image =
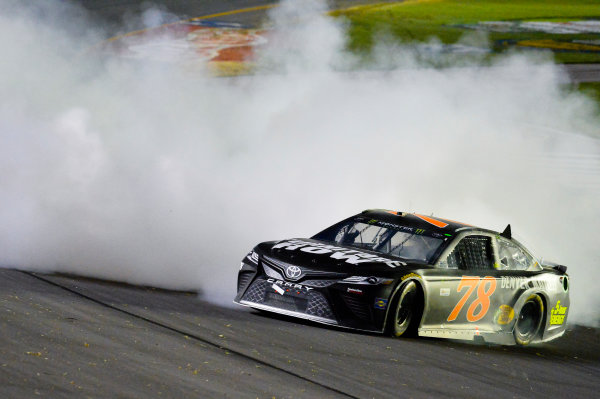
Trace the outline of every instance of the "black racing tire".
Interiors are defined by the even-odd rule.
[[[523,305],[517,318],[513,332],[515,342],[519,345],[528,345],[533,339],[537,337],[540,331],[544,317],[544,303],[539,294],[531,294]]]
[[[392,311],[389,329],[390,334],[395,337],[408,336],[416,336],[423,309],[423,298],[420,287],[415,281],[409,281],[403,285],[396,297]]]

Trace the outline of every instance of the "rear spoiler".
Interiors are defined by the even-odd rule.
[[[562,274],[566,274],[567,268],[567,266],[547,261],[542,261],[542,266],[545,267],[551,268],[561,273]]]

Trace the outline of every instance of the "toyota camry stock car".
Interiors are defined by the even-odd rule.
[[[563,265],[541,265],[525,247],[511,237],[510,225],[501,233],[449,220],[417,214],[382,210],[368,210],[333,225],[309,239],[292,239],[260,243],[243,259],[238,276],[236,302],[253,308],[347,328],[386,333],[397,336],[413,335],[521,345],[552,340],[564,334],[569,305],[569,278]]]

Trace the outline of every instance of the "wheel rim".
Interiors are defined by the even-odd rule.
[[[533,302],[526,303],[521,311],[517,324],[518,329],[521,335],[525,336],[529,336],[535,329],[536,323],[538,316],[537,305]]]
[[[515,328],[515,338],[517,338],[517,342],[524,345],[529,343],[535,336],[538,332],[541,325],[543,309],[543,304],[539,296],[535,295],[530,297],[523,306],[518,317]]]
[[[399,335],[403,333],[407,328],[412,318],[413,309],[415,294],[415,288],[414,283],[411,282],[403,291],[399,301],[396,313],[395,322],[395,326],[396,334]]]

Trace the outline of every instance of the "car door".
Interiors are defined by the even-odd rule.
[[[473,231],[462,234],[456,238],[454,243],[446,249],[436,264],[437,268],[431,271],[430,275],[426,277],[427,298],[421,328],[437,329],[463,330],[471,334],[475,331],[495,331],[501,327],[493,322],[504,298],[498,289],[502,275],[495,267],[497,258],[494,237],[491,233]]]

